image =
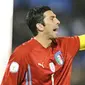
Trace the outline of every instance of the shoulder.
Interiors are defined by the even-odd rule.
[[[25,59],[28,55],[29,57],[29,54],[32,50],[33,49],[34,41],[31,39],[27,41],[16,47],[11,55],[10,59],[14,59],[18,61],[19,59],[19,61]]]
[[[58,41],[60,43],[62,43],[63,41],[63,43],[76,40],[79,40],[79,37],[77,36],[70,36],[66,37],[59,37],[55,40]]]
[[[58,37],[56,40],[56,41],[60,47],[67,48],[67,47],[71,47],[75,45],[77,45],[78,48],[79,46],[79,42],[80,44],[79,37],[77,36],[71,36],[73,37],[67,36],[69,37]]]
[[[13,52],[14,53],[21,53],[19,54],[27,53],[33,49],[34,43],[33,39],[31,39],[27,41],[18,46],[17,46]]]

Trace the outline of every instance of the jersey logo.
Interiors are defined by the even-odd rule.
[[[42,67],[43,69],[44,67],[43,62],[42,64],[40,63],[37,64]]]
[[[64,62],[61,51],[59,51],[55,53],[54,57],[56,61],[59,65],[63,65],[64,63]]]
[[[10,72],[14,73],[18,72],[19,68],[19,64],[16,62],[12,62],[10,66]]]

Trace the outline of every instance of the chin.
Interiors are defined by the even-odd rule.
[[[59,36],[55,35],[54,38],[55,39]]]

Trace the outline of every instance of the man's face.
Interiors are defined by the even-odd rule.
[[[44,27],[44,32],[43,30],[44,33],[47,37],[48,38],[52,39],[57,38],[57,34],[59,27],[60,21],[57,19],[55,14],[50,10],[45,12],[44,13],[44,18],[45,16],[44,21],[45,26]]]

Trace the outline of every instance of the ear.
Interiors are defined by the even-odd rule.
[[[43,31],[44,30],[44,26],[40,23],[37,23],[36,26],[39,31]]]

